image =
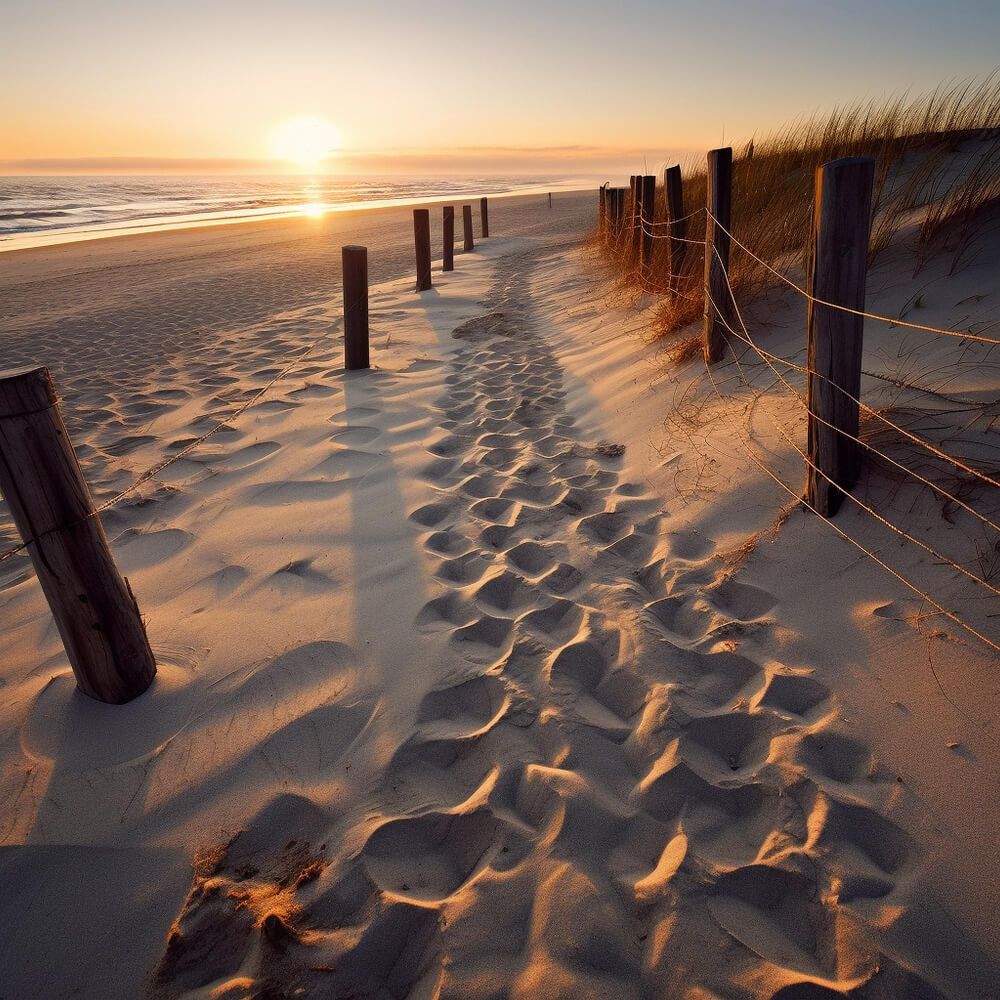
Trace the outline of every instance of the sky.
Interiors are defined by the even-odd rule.
[[[1000,0],[620,0],[608,4],[585,0],[367,0],[0,0],[3,27],[0,64],[0,173],[268,172],[277,169],[343,172],[598,174],[611,168],[638,168],[769,130],[784,122],[856,99],[930,90],[943,81],[985,76],[1000,64]],[[293,161],[274,133],[303,115],[327,124],[338,150],[320,163]]]

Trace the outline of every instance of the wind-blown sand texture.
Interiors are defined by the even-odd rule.
[[[4,347],[26,358],[51,347],[81,459],[99,499],[224,417],[322,333],[320,344],[258,404],[104,517],[115,555],[135,590],[161,668],[151,692],[126,707],[100,706],[79,695],[27,559],[0,564],[0,609],[6,638],[2,677],[0,977],[11,997],[389,997],[975,998],[995,993],[997,962],[995,659],[961,635],[929,634],[909,593],[802,511],[767,536],[786,498],[748,463],[692,366],[664,370],[660,349],[628,334],[643,316],[610,300],[602,272],[577,244],[596,207],[589,195],[520,217],[493,207],[494,237],[420,296],[406,274],[372,289],[372,372],[343,373],[337,297],[295,271],[293,250],[270,246],[286,295],[224,253],[184,263],[200,244],[192,235],[156,263],[163,299],[120,291],[88,354],[84,323],[70,306],[74,263],[55,284],[65,300],[31,344],[5,320]],[[171,315],[175,274],[193,275],[216,310],[199,331],[195,316]],[[769,345],[802,336],[778,301]],[[997,309],[997,292],[975,268],[952,281],[980,283],[980,310]],[[233,266],[242,276],[225,302],[208,292]],[[709,418],[687,419],[696,396]]]

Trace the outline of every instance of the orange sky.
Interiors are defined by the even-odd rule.
[[[946,77],[980,75],[993,69],[1000,5],[964,0],[944,7],[915,0],[845,0],[830,6],[787,0],[630,0],[612,7],[589,0],[497,3],[384,0],[364,6],[333,0],[234,0],[154,2],[147,0],[7,0],[0,77],[0,172],[266,171],[296,167],[273,161],[269,138],[276,126],[298,115],[314,114],[337,126],[346,152],[325,162],[324,169],[342,172],[533,172],[598,174],[620,166],[653,166],[686,150],[700,150],[854,98],[932,87]]]

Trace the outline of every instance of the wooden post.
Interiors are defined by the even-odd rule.
[[[423,291],[432,288],[429,209],[413,209],[416,262],[416,291]]]
[[[670,235],[669,250],[669,273],[672,292],[676,293],[679,287],[678,278],[681,272],[687,244],[683,242],[687,230],[686,221],[678,221],[684,219],[683,192],[681,168],[678,164],[666,169],[664,176],[666,219],[669,224],[667,231]]]
[[[137,605],[127,580],[118,573],[58,406],[54,385],[45,366],[0,372],[0,490],[7,501],[53,615],[80,690],[96,700],[112,704],[126,703],[146,691],[156,673],[156,664]]]
[[[642,201],[643,183],[644,179],[642,175],[636,175],[634,183],[631,224],[632,222],[630,252],[633,265],[638,264],[641,253],[642,228],[641,223]]]
[[[822,516],[831,517],[841,505],[843,494],[856,483],[860,462],[860,445],[843,434],[857,437],[859,430],[859,406],[864,318],[809,301],[807,314],[808,334],[807,430],[810,465],[807,471],[807,500]],[[811,264],[807,279],[811,296],[859,311],[864,309],[867,260],[870,231],[875,160],[870,157],[852,157],[835,160],[818,168],[816,175]]]
[[[732,148],[726,147],[708,152],[707,207],[710,214],[706,221],[705,271],[705,292],[703,346],[706,363],[717,363],[724,355],[726,346],[725,327],[732,313],[731,302],[727,281],[729,265],[730,237],[723,229],[731,230],[731,200]]]
[[[622,237],[624,232],[626,215],[627,201],[626,188],[616,188],[612,190],[613,196],[613,235],[616,250],[620,251]]]
[[[370,368],[369,343],[368,290],[368,267],[367,248],[363,246],[350,245],[342,247],[345,370],[350,371]]]
[[[474,241],[471,205],[463,205],[464,252],[468,252],[474,251]]]
[[[598,221],[598,227],[599,233],[603,236],[606,230],[607,216],[607,188],[606,184],[602,184],[599,189],[599,193],[598,206],[599,210]]]
[[[443,263],[442,270],[446,272],[454,271],[454,245],[455,223],[455,211],[453,206],[444,206],[443,211]]]
[[[548,194],[548,206],[551,211],[552,208],[552,194],[550,191]]]
[[[481,197],[480,202],[481,225],[482,237],[484,239],[489,238],[488,200],[487,197]]]
[[[656,182],[655,175],[646,175],[641,178],[640,193],[640,278],[643,285],[647,286],[651,280],[652,258],[654,243],[655,198]]]

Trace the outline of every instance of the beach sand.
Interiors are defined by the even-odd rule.
[[[926,612],[913,594],[801,508],[779,516],[789,498],[751,464],[732,427],[746,426],[747,397],[714,397],[698,363],[670,367],[663,345],[644,341],[652,302],[622,302],[580,239],[596,213],[593,195],[496,202],[488,239],[421,295],[412,292],[410,212],[186,231],[6,255],[0,286],[4,364],[50,363],[81,461],[98,501],[224,419],[302,351],[301,364],[248,411],[103,516],[115,557],[134,588],[160,668],[152,689],[126,707],[102,706],[80,695],[27,558],[0,563],[3,634],[0,722],[0,992],[11,997],[386,997],[977,998],[996,994],[997,660],[984,646]],[[344,374],[338,281],[341,242],[369,243],[373,370]],[[878,535],[856,510],[837,522],[986,629],[994,612],[957,577]],[[923,273],[931,324],[975,294],[977,315],[998,309],[993,248],[957,277]],[[768,344],[779,353],[801,346],[801,308],[780,296],[766,304]],[[873,305],[889,310],[911,292],[904,266],[875,272]],[[892,497],[936,546],[955,539],[902,488]],[[802,469],[754,422],[776,468],[799,486]],[[992,374],[985,364],[952,392],[985,393]],[[930,362],[948,364],[959,342],[921,346]],[[956,514],[959,558],[973,550],[968,525]],[[872,352],[892,350],[892,331],[871,331]],[[0,549],[17,540],[0,505]],[[791,420],[787,399],[758,403]]]

